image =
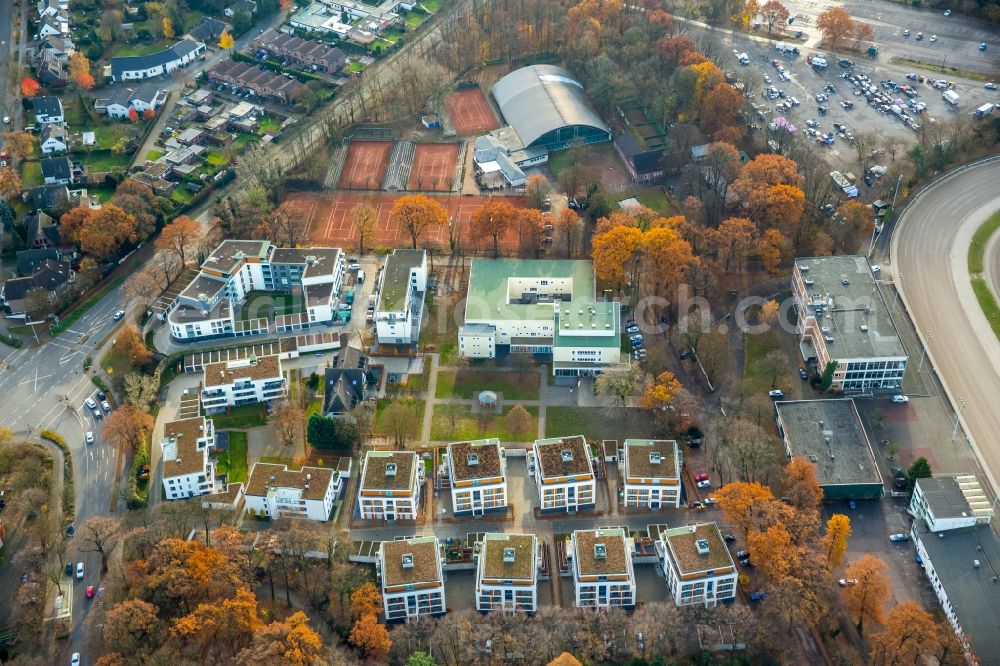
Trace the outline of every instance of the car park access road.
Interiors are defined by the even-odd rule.
[[[974,231],[1000,207],[1000,160],[995,159],[968,166],[951,173],[917,195],[896,222],[891,241],[891,270],[903,300],[927,349],[927,353],[952,403],[994,489],[1000,476],[1000,411],[995,408],[1000,391],[1000,346],[972,291],[967,268],[967,252]],[[993,243],[993,256],[986,257],[987,265],[997,265],[998,244]]]

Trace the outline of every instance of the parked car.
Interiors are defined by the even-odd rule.
[[[766,591],[758,591],[750,593],[748,598],[750,602],[759,602],[766,598]]]
[[[93,415],[96,420],[102,420],[103,418],[103,414],[99,409],[95,408],[91,411]]]
[[[854,510],[857,508],[854,500],[849,500],[848,505],[850,510]]]
[[[776,389],[775,390],[771,390],[768,394],[771,399],[780,399],[784,397],[783,391]]]
[[[102,410],[106,413],[110,413],[112,410],[111,406],[107,400],[103,400],[101,403]]]
[[[904,533],[897,533],[889,536],[889,540],[892,542],[905,542],[909,540],[909,536]]]
[[[82,561],[77,563],[76,570],[76,578],[81,581],[84,577],[84,564]]]
[[[897,404],[903,404],[908,403],[908,396],[900,394],[891,396],[891,402]]]
[[[984,86],[985,89],[992,90],[994,91],[997,90],[997,84],[993,82],[987,82]]]
[[[805,368],[801,368],[800,367],[799,372],[800,379],[804,381],[808,379],[808,373],[806,369]]]
[[[70,666],[80,666],[81,661],[80,652],[74,652],[71,657]]]
[[[96,399],[99,401],[103,401],[107,400],[107,396],[105,392],[102,390],[98,390],[96,393]]]
[[[753,566],[751,560],[747,558],[743,559],[739,559],[739,565],[745,568],[750,568]]]
[[[858,583],[857,579],[845,579],[841,578],[838,582],[841,587],[846,587],[855,585]]]
[[[711,487],[711,482],[708,480],[702,480],[704,481],[700,481],[696,482],[696,486],[700,489],[708,488]]]
[[[97,403],[91,398],[89,398],[85,400],[85,404],[87,408],[93,410],[97,408]]]
[[[696,482],[697,481],[704,481],[709,479],[710,478],[708,473],[703,472],[698,474],[694,477]]]
[[[85,595],[87,599],[91,599],[93,598],[95,593],[95,589],[93,585],[89,586],[87,586],[85,591]]]
[[[724,541],[728,543],[732,543],[736,541],[736,536],[730,533],[728,533],[723,535],[723,537]]]
[[[705,498],[704,502],[706,506],[710,506],[715,504],[718,502],[711,496],[709,496]]]
[[[74,575],[73,574],[73,566],[72,562],[67,562],[65,565],[65,575],[70,576]]]

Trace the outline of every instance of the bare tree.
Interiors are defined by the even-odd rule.
[[[91,517],[84,521],[81,525],[77,527],[75,539],[77,550],[84,552],[98,552],[101,558],[101,569],[103,574],[108,571],[108,559],[117,547],[121,537],[121,525],[119,521],[113,518],[105,517]]]

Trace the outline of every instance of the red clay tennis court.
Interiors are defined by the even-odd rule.
[[[480,88],[472,88],[453,92],[445,98],[449,116],[458,134],[462,136],[482,133],[498,128],[500,125],[483,93]]]
[[[413,191],[439,191],[444,192],[451,191],[457,165],[459,144],[455,143],[418,143],[415,147],[413,163],[407,189]]]
[[[406,230],[390,223],[389,218],[396,200],[402,195],[383,193],[366,194],[338,192],[293,193],[286,201],[287,205],[307,219],[311,229],[311,238],[316,244],[347,248],[357,247],[358,233],[352,228],[351,215],[353,208],[366,201],[376,209],[379,223],[376,238],[367,241],[368,246],[397,247],[410,247],[411,240]],[[490,197],[447,196],[429,195],[439,201],[446,209],[459,230],[464,247],[470,251],[491,249],[491,241],[469,233],[469,223],[473,215]],[[444,248],[448,247],[449,230],[447,225],[426,230],[419,240],[419,245],[433,245]],[[516,250],[519,246],[517,232],[512,230],[500,238],[500,248],[506,251]],[[527,201],[520,197],[493,197],[522,208]]]
[[[350,141],[347,154],[337,187],[344,189],[380,189],[388,167],[388,158],[393,145],[392,141]]]

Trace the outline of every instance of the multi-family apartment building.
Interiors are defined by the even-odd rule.
[[[314,521],[325,521],[329,519],[336,499],[342,491],[345,479],[339,471],[327,468],[303,467],[299,470],[289,470],[286,465],[259,463],[254,464],[245,489],[245,511],[254,518],[277,518],[281,516],[303,517]]]
[[[163,436],[160,441],[163,458],[162,486],[167,500],[183,499],[213,493],[215,481],[214,466],[208,457],[215,444],[215,437],[213,421],[200,416],[165,423]]]
[[[597,301],[592,261],[580,260],[473,259],[466,302],[464,325],[459,330],[459,354],[467,358],[491,358],[508,353],[526,353],[552,356],[553,375],[563,377],[592,376],[621,364],[620,339],[620,304],[616,301]]]
[[[517,611],[535,613],[538,605],[537,584],[542,555],[537,537],[531,534],[486,533],[482,539],[478,556],[476,580],[476,609],[482,612],[495,611]]]
[[[471,441],[450,443],[447,448],[447,467],[450,481],[453,513],[458,516],[465,515],[480,516],[487,512],[506,510],[507,501],[506,458],[497,438]]]
[[[626,439],[624,443],[624,453],[622,458],[623,478],[622,500],[625,506],[658,510],[664,508],[678,508],[681,502],[682,470],[681,454],[675,440]]]
[[[386,257],[383,270],[376,286],[377,301],[374,315],[378,344],[410,345],[417,342],[427,286],[427,255],[425,250],[396,249]]]
[[[375,520],[415,520],[418,514],[421,494],[424,480],[424,467],[418,455],[412,451],[370,451],[366,454],[361,472],[358,496],[360,518]]]
[[[442,546],[435,535],[381,542],[377,559],[377,572],[380,579],[385,618],[387,622],[411,621],[423,616],[439,616],[446,612]]]
[[[898,391],[902,385],[908,359],[893,322],[891,310],[884,300],[872,266],[864,255],[796,258],[792,277],[792,292],[797,314],[796,331],[799,337],[801,357],[808,363],[814,364],[817,372],[823,375],[829,364],[834,363],[831,389],[848,393],[864,393],[876,391]]]
[[[677,606],[698,605],[709,607],[735,597],[738,573],[716,523],[712,522],[678,527],[662,531],[656,545],[657,552],[660,558],[670,596]]]
[[[949,530],[975,526],[977,524],[990,522],[993,515],[993,506],[974,475],[967,474],[955,476],[938,476],[931,478],[922,478],[916,480],[908,511],[915,519],[925,521],[928,530],[935,533]]]
[[[209,363],[204,366],[204,376],[201,393],[202,405],[207,413],[212,414],[224,411],[230,407],[260,403],[268,403],[282,397],[285,392],[285,381],[282,372],[280,358],[276,355],[270,355],[223,362]]]
[[[338,305],[345,269],[344,254],[339,248],[276,248],[267,241],[226,240],[217,247],[202,265],[199,274],[174,300],[163,315],[169,324],[172,339],[179,342],[269,333],[270,329],[269,318],[250,312],[248,317],[241,317],[239,311],[251,293],[257,291],[290,293],[294,299],[300,299],[304,307],[297,313],[277,313],[273,324],[277,332],[305,329],[312,325],[332,323]]]
[[[533,474],[540,501],[540,510],[544,513],[561,511],[572,512],[583,509],[591,509],[595,507],[595,476],[588,446],[583,436],[570,436],[571,437],[541,439],[534,442],[529,463],[529,470]]]
[[[583,608],[630,608],[636,605],[636,583],[632,560],[633,542],[621,527],[591,530],[577,530],[572,533],[570,546],[572,559],[571,567],[574,581],[576,606]]]

